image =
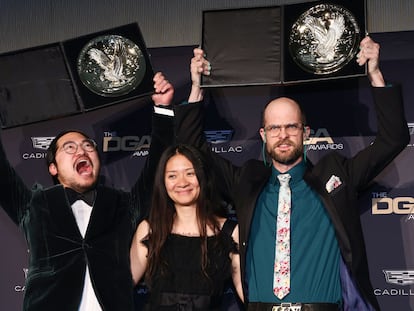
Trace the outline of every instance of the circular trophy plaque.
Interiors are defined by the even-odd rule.
[[[105,35],[94,38],[84,46],[79,54],[77,62],[77,70],[82,83],[90,90],[98,95],[111,97],[123,95],[127,94],[133,90],[140,84],[144,77],[146,69],[145,59],[141,50],[134,42],[124,37],[117,35]]]
[[[292,26],[289,38],[289,50],[292,57],[299,67],[308,72],[319,75],[329,74],[337,71],[344,67],[357,53],[359,48],[360,33],[360,29],[352,13],[342,6],[334,4],[320,4],[310,8],[300,16]]]

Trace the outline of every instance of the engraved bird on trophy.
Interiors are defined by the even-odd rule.
[[[119,38],[114,38],[111,45],[113,47],[111,51],[106,52],[97,48],[91,48],[88,52],[89,57],[97,63],[99,67],[103,70],[100,76],[100,81],[109,81],[109,87],[115,87],[120,86],[128,82],[127,78],[124,74],[124,65],[127,60],[127,53],[123,42]]]
[[[80,51],[77,61],[77,70],[81,81],[90,91],[101,96],[109,96],[114,97],[127,94],[136,88],[141,82],[145,76],[146,70],[146,63],[144,55],[138,45],[129,39],[119,35],[111,35],[113,34],[96,37],[89,41]]]
[[[335,57],[336,53],[336,49],[340,42],[339,40],[343,34],[345,29],[345,21],[343,16],[339,14],[326,13],[321,17],[307,16],[304,21],[304,23],[311,33],[316,41],[315,53],[317,54],[316,61],[319,63],[329,63],[333,61]]]

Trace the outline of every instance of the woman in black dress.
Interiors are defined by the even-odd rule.
[[[161,158],[155,179],[152,203],[149,218],[140,223],[134,237],[131,250],[131,263],[133,278],[136,283],[143,277],[149,289],[149,296],[147,310],[219,310],[224,292],[224,286],[229,279],[233,280],[234,287],[239,297],[243,300],[240,271],[240,260],[238,252],[238,227],[235,222],[226,218],[226,212],[217,199],[211,170],[200,152],[191,146],[181,145],[167,149]]]

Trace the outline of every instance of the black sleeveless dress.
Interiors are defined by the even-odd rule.
[[[223,294],[224,285],[231,281],[231,262],[229,256],[230,252],[237,253],[237,246],[231,236],[233,230],[236,223],[227,219],[219,235],[207,237],[208,263],[206,270],[208,277],[203,273],[201,266],[201,238],[185,236],[174,234],[169,235],[162,251],[162,258],[165,264],[162,268],[158,269],[152,281],[149,291],[148,302],[144,310],[219,310],[221,305]]]

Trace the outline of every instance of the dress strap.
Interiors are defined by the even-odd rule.
[[[225,222],[222,227],[221,232],[222,232],[231,237],[235,227],[237,224],[238,223],[234,220],[227,218]]]

